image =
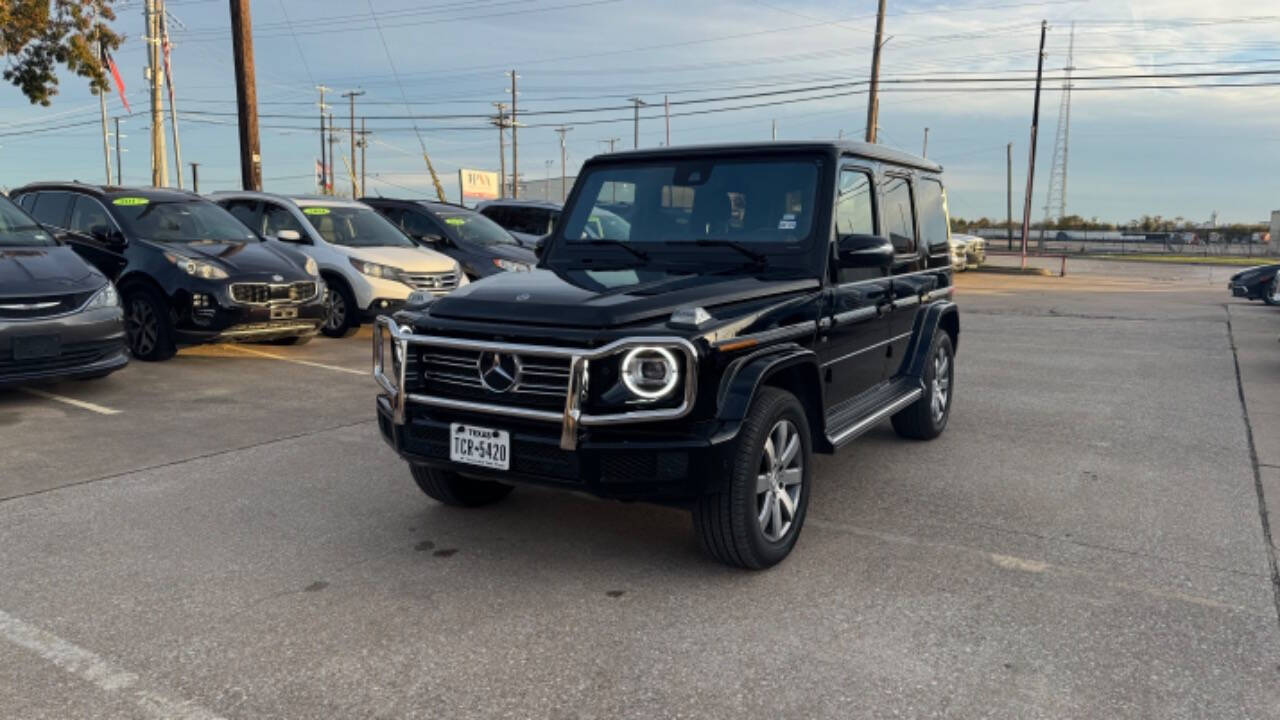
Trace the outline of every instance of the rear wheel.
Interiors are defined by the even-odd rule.
[[[436,469],[425,466],[410,465],[411,473],[419,488],[428,496],[445,505],[463,507],[476,507],[495,503],[503,499],[512,491],[513,487],[499,482],[468,478],[456,472]]]
[[[892,424],[896,432],[903,437],[928,440],[938,437],[946,427],[953,398],[954,380],[954,353],[950,335],[939,329],[935,334],[924,374],[924,394],[914,403],[892,417]]]
[[[126,329],[131,353],[134,357],[144,361],[162,361],[171,358],[176,352],[176,345],[173,336],[173,328],[167,303],[158,291],[144,285],[125,290]]]
[[[342,281],[327,281],[327,288],[325,296],[325,303],[326,311],[325,320],[321,328],[321,332],[328,337],[337,338],[347,337],[357,330],[359,324],[357,318],[358,308],[354,297],[352,293]]]
[[[777,564],[791,552],[800,532],[806,514],[810,482],[811,440],[805,410],[794,395],[777,388],[764,387],[757,395],[741,428],[731,463],[731,474],[722,488],[699,499],[694,508],[693,518],[700,545],[712,557],[725,564],[750,569],[763,569]]]

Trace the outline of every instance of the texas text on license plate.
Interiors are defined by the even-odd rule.
[[[509,433],[502,430],[452,423],[450,427],[450,461],[469,464],[492,469],[508,470],[510,462],[510,442]]]

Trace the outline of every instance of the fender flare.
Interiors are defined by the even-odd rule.
[[[958,349],[960,329],[958,308],[955,303],[948,301],[936,301],[924,307],[917,315],[912,337],[904,356],[903,374],[912,377],[922,377],[932,344],[932,339],[940,327],[952,335],[953,351]]]
[[[830,452],[827,444],[820,365],[814,351],[792,342],[759,350],[735,359],[725,369],[716,395],[716,418],[724,427],[717,439],[735,436],[760,387],[779,374],[785,374],[788,380],[782,386],[797,396],[806,411],[816,451]]]

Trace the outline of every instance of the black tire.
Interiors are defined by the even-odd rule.
[[[730,474],[715,491],[698,499],[693,508],[693,523],[701,547],[710,556],[726,565],[755,570],[768,568],[783,560],[792,551],[803,525],[810,493],[812,457],[810,429],[804,408],[794,395],[778,388],[762,387],[753,401],[728,460]],[[791,456],[771,466],[766,441],[773,442],[784,425],[791,428],[798,443]],[[780,492],[786,494],[792,508],[790,520],[779,527],[776,523],[787,520],[786,505],[781,505]],[[790,435],[785,435],[783,452],[790,446]]]
[[[268,341],[266,344],[281,346],[298,346],[307,344],[314,338],[314,334],[305,335],[282,338]]]
[[[177,349],[174,337],[173,324],[168,303],[158,291],[146,285],[134,285],[123,292],[126,328],[131,355],[140,360],[154,362],[168,360],[176,354]]]
[[[455,472],[436,469],[425,466],[410,465],[411,473],[417,485],[428,496],[445,505],[460,507],[475,507],[493,504],[505,498],[512,490],[513,486],[497,482],[468,478]]]
[[[339,280],[326,278],[326,315],[320,331],[326,336],[332,338],[344,338],[353,334],[359,329],[359,323],[357,315],[359,311],[353,294],[346,284]]]
[[[892,425],[899,435],[906,438],[928,440],[938,437],[946,427],[954,397],[954,350],[949,334],[940,329],[934,335],[923,378],[925,389],[924,394],[914,403],[892,417]],[[937,405],[935,399],[940,391],[941,396]]]

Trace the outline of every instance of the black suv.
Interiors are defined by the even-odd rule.
[[[296,251],[267,244],[221,207],[192,193],[175,190],[90,185],[78,183],[36,183],[13,191],[10,196],[113,281],[123,297],[130,350],[140,360],[166,360],[174,355],[178,345],[225,341],[252,341],[305,342],[313,336],[324,319],[323,287],[314,262]]]
[[[506,271],[528,271],[536,262],[536,254],[513,235],[485,216],[468,208],[448,203],[378,197],[359,200],[372,207],[414,240],[457,261],[471,280]]]
[[[523,242],[535,245],[551,232],[562,211],[560,204],[544,200],[501,199],[484,201],[477,205],[476,210],[510,232]]]
[[[534,272],[493,276],[438,299],[418,295],[392,317],[381,317],[375,330],[374,375],[382,389],[376,402],[381,434],[410,465],[414,479],[426,494],[448,505],[479,505],[499,500],[518,482],[591,492],[600,496],[690,505],[704,550],[725,563],[750,568],[770,567],[790,553],[803,523],[811,489],[812,452],[830,453],[887,418],[904,438],[931,439],[943,432],[951,410],[959,319],[952,295],[946,202],[938,164],[871,144],[811,142],[673,148],[604,155],[588,161]],[[601,203],[625,212],[627,238],[587,232],[592,213]]]

